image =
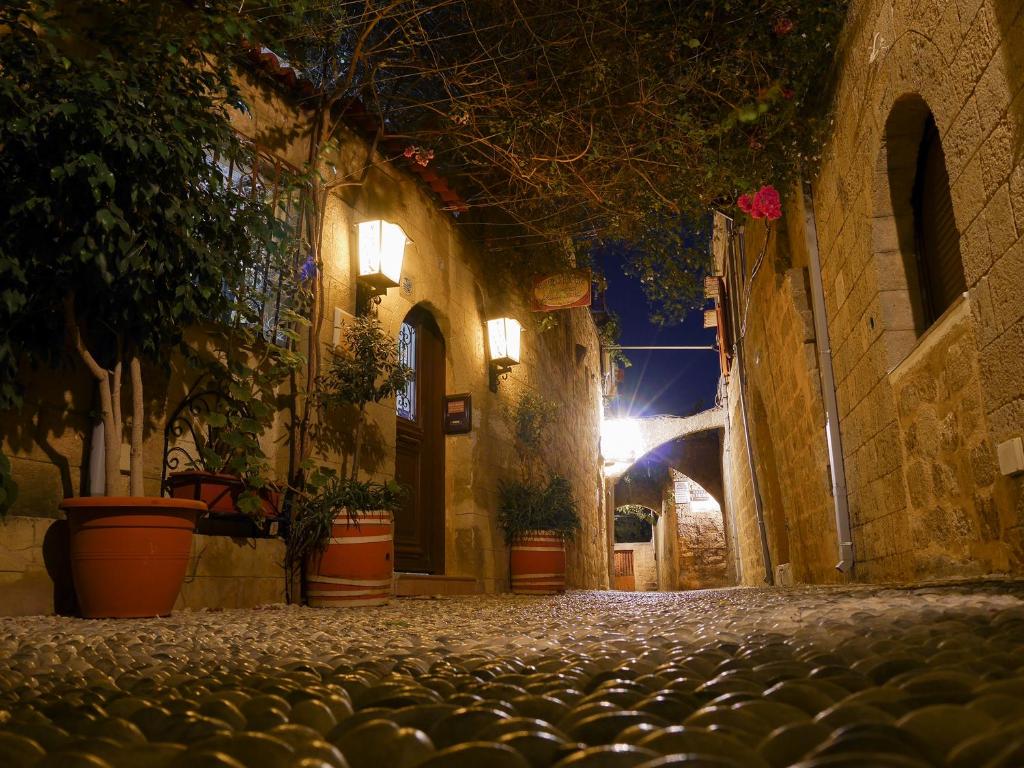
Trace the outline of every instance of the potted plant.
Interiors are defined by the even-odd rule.
[[[281,517],[282,488],[272,479],[270,461],[262,443],[279,410],[279,388],[305,365],[305,357],[294,349],[298,328],[308,323],[298,310],[307,299],[303,284],[291,278],[289,266],[297,261],[287,248],[267,253],[278,279],[273,284],[273,292],[290,298],[295,306],[279,308],[280,320],[269,330],[265,330],[263,309],[276,298],[271,291],[249,288],[230,314],[230,322],[213,326],[184,348],[191,369],[199,372],[165,426],[165,469],[172,469],[163,483],[171,497],[199,499],[207,503],[211,516],[245,517],[262,530],[268,519]]]
[[[400,506],[404,493],[394,481],[378,483],[358,479],[367,426],[366,406],[392,396],[411,379],[412,371],[398,360],[397,342],[386,333],[375,316],[360,316],[344,327],[342,343],[327,365],[327,372],[318,383],[318,396],[325,410],[343,425],[339,436],[324,417],[315,435],[323,447],[349,448],[347,472],[315,467],[306,478],[305,487],[295,502],[287,545],[286,564],[289,575],[304,570],[304,588],[308,604],[315,606],[381,605],[391,596],[393,569],[393,514]]]
[[[563,476],[549,473],[543,457],[544,440],[554,409],[552,404],[530,393],[524,393],[507,415],[513,435],[513,442],[519,461],[519,478],[499,480],[498,522],[510,550],[510,581],[513,592],[525,594],[549,594],[565,591],[565,542],[572,539],[581,525],[570,483]]]
[[[55,362],[67,353],[94,381],[102,426],[103,488],[90,488],[91,496],[65,499],[61,506],[70,521],[72,572],[82,612],[87,617],[153,616],[170,613],[184,577],[196,515],[207,508],[201,501],[145,496],[143,454],[147,405],[144,381],[157,382],[185,328],[223,318],[232,305],[224,287],[242,285],[276,230],[274,212],[263,201],[232,188],[211,157],[244,158],[247,151],[231,126],[231,109],[244,108],[233,77],[232,58],[240,40],[252,32],[231,4],[217,0],[197,6],[96,0],[83,15],[74,4],[37,0],[0,14],[5,31],[0,38],[0,110],[9,117],[0,122],[1,210],[5,221],[0,238],[0,274],[5,284],[0,348],[37,361]],[[121,475],[121,448],[128,433],[129,486]],[[128,381],[131,396],[125,408],[122,383]]]

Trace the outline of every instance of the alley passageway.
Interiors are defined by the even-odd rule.
[[[1004,583],[968,587],[902,589],[820,588],[793,590],[727,590],[658,594],[575,592],[552,598],[493,596],[393,601],[387,608],[331,611],[279,606],[260,610],[177,613],[167,619],[113,622],[44,617],[0,620],[0,765],[54,768],[301,766],[305,768],[483,766],[707,766],[1015,766],[1024,764],[1024,590]]]

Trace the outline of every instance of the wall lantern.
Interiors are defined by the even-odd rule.
[[[492,392],[497,392],[498,377],[504,378],[511,372],[512,366],[520,362],[521,340],[521,325],[518,320],[507,318],[498,318],[487,321],[487,329],[490,363],[490,388]]]
[[[381,296],[386,294],[388,289],[399,285],[406,243],[410,242],[404,231],[399,225],[383,220],[372,220],[359,223],[357,227],[358,240],[357,307],[366,308],[370,300],[379,303]]]

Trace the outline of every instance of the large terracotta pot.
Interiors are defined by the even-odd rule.
[[[511,548],[510,558],[511,586],[513,592],[519,594],[552,594],[565,592],[565,551],[562,536],[555,531],[532,531],[522,536]]]
[[[87,618],[127,618],[164,616],[170,614],[184,579],[190,552],[193,529],[198,515],[207,510],[203,501],[152,497],[84,497],[64,500],[60,505],[69,521],[72,573],[82,615]]]
[[[358,515],[357,525],[343,515],[334,519],[331,539],[323,554],[308,558],[306,565],[306,594],[310,607],[350,607],[383,605],[390,599],[393,589],[393,524],[391,512],[375,511]]]

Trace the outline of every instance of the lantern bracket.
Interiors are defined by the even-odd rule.
[[[489,366],[489,387],[491,392],[497,393],[499,379],[507,379],[512,370],[511,364],[504,364],[492,361]]]

